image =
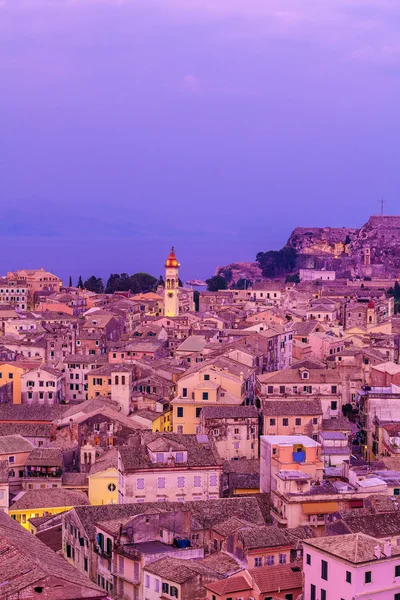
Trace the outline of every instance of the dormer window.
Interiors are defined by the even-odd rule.
[[[184,453],[182,452],[177,452],[175,456],[175,462],[178,463],[183,463],[184,461]]]
[[[156,462],[159,463],[163,463],[164,461],[164,453],[156,453]]]
[[[307,371],[303,371],[302,374],[302,379],[309,379],[309,372]]]
[[[209,381],[210,379],[210,375],[208,374],[204,374],[204,379],[205,381]]]

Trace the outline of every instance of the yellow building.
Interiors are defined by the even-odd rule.
[[[21,524],[25,528],[29,530],[29,519],[50,515],[54,515],[69,510],[75,506],[90,504],[88,497],[82,492],[72,491],[61,488],[51,488],[49,489],[38,489],[30,490],[25,493],[15,502],[11,506],[9,510],[9,515]]]
[[[21,404],[22,397],[21,386],[21,376],[25,373],[35,368],[42,363],[39,361],[35,361],[30,361],[6,362],[0,363],[0,387],[12,383],[12,398],[13,404]]]
[[[164,314],[168,317],[175,317],[179,315],[179,267],[180,265],[177,259],[174,250],[173,246],[165,264],[165,279]]]
[[[112,449],[106,452],[104,456],[93,464],[88,475],[88,492],[90,504],[94,505],[113,504],[118,504],[118,455],[116,449]]]
[[[111,396],[111,373],[113,369],[114,365],[107,364],[92,371],[87,374],[87,383],[88,399],[92,399],[98,396]]]
[[[173,413],[173,431],[177,433],[193,434],[200,433],[200,416],[202,407],[218,404],[240,405],[244,403],[254,385],[255,375],[255,369],[249,367],[225,357],[220,357],[189,372],[178,381],[178,396],[171,401]]]
[[[147,409],[142,409],[132,413],[131,420],[136,422],[140,425],[155,432],[165,432],[172,431],[172,409],[161,413],[153,410]]]

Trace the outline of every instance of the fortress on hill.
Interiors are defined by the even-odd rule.
[[[322,269],[335,271],[337,277],[361,277],[388,278],[397,277],[400,272],[400,216],[371,216],[367,222],[359,229],[347,228],[333,228],[329,227],[317,228],[298,227],[293,230],[285,246],[295,249],[297,253],[297,262],[296,269]],[[217,274],[227,269],[232,271],[232,282],[243,276],[251,280],[263,279],[257,263],[253,263],[234,263],[225,267],[217,267]]]

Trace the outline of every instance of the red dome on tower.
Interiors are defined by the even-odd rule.
[[[371,299],[368,304],[368,309],[374,309],[375,307],[375,305],[373,301]]]
[[[172,245],[171,251],[166,261],[165,266],[167,268],[177,268],[181,265],[180,264],[177,259],[175,253],[174,248]]]

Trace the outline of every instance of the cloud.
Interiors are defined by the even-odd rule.
[[[192,94],[196,94],[200,92],[200,80],[193,74],[188,74],[183,77],[182,84],[182,88],[186,91]]]
[[[350,54],[350,60],[359,63],[368,63],[386,65],[388,66],[400,64],[400,44],[385,44],[381,46],[376,47],[368,45],[358,48]]]

